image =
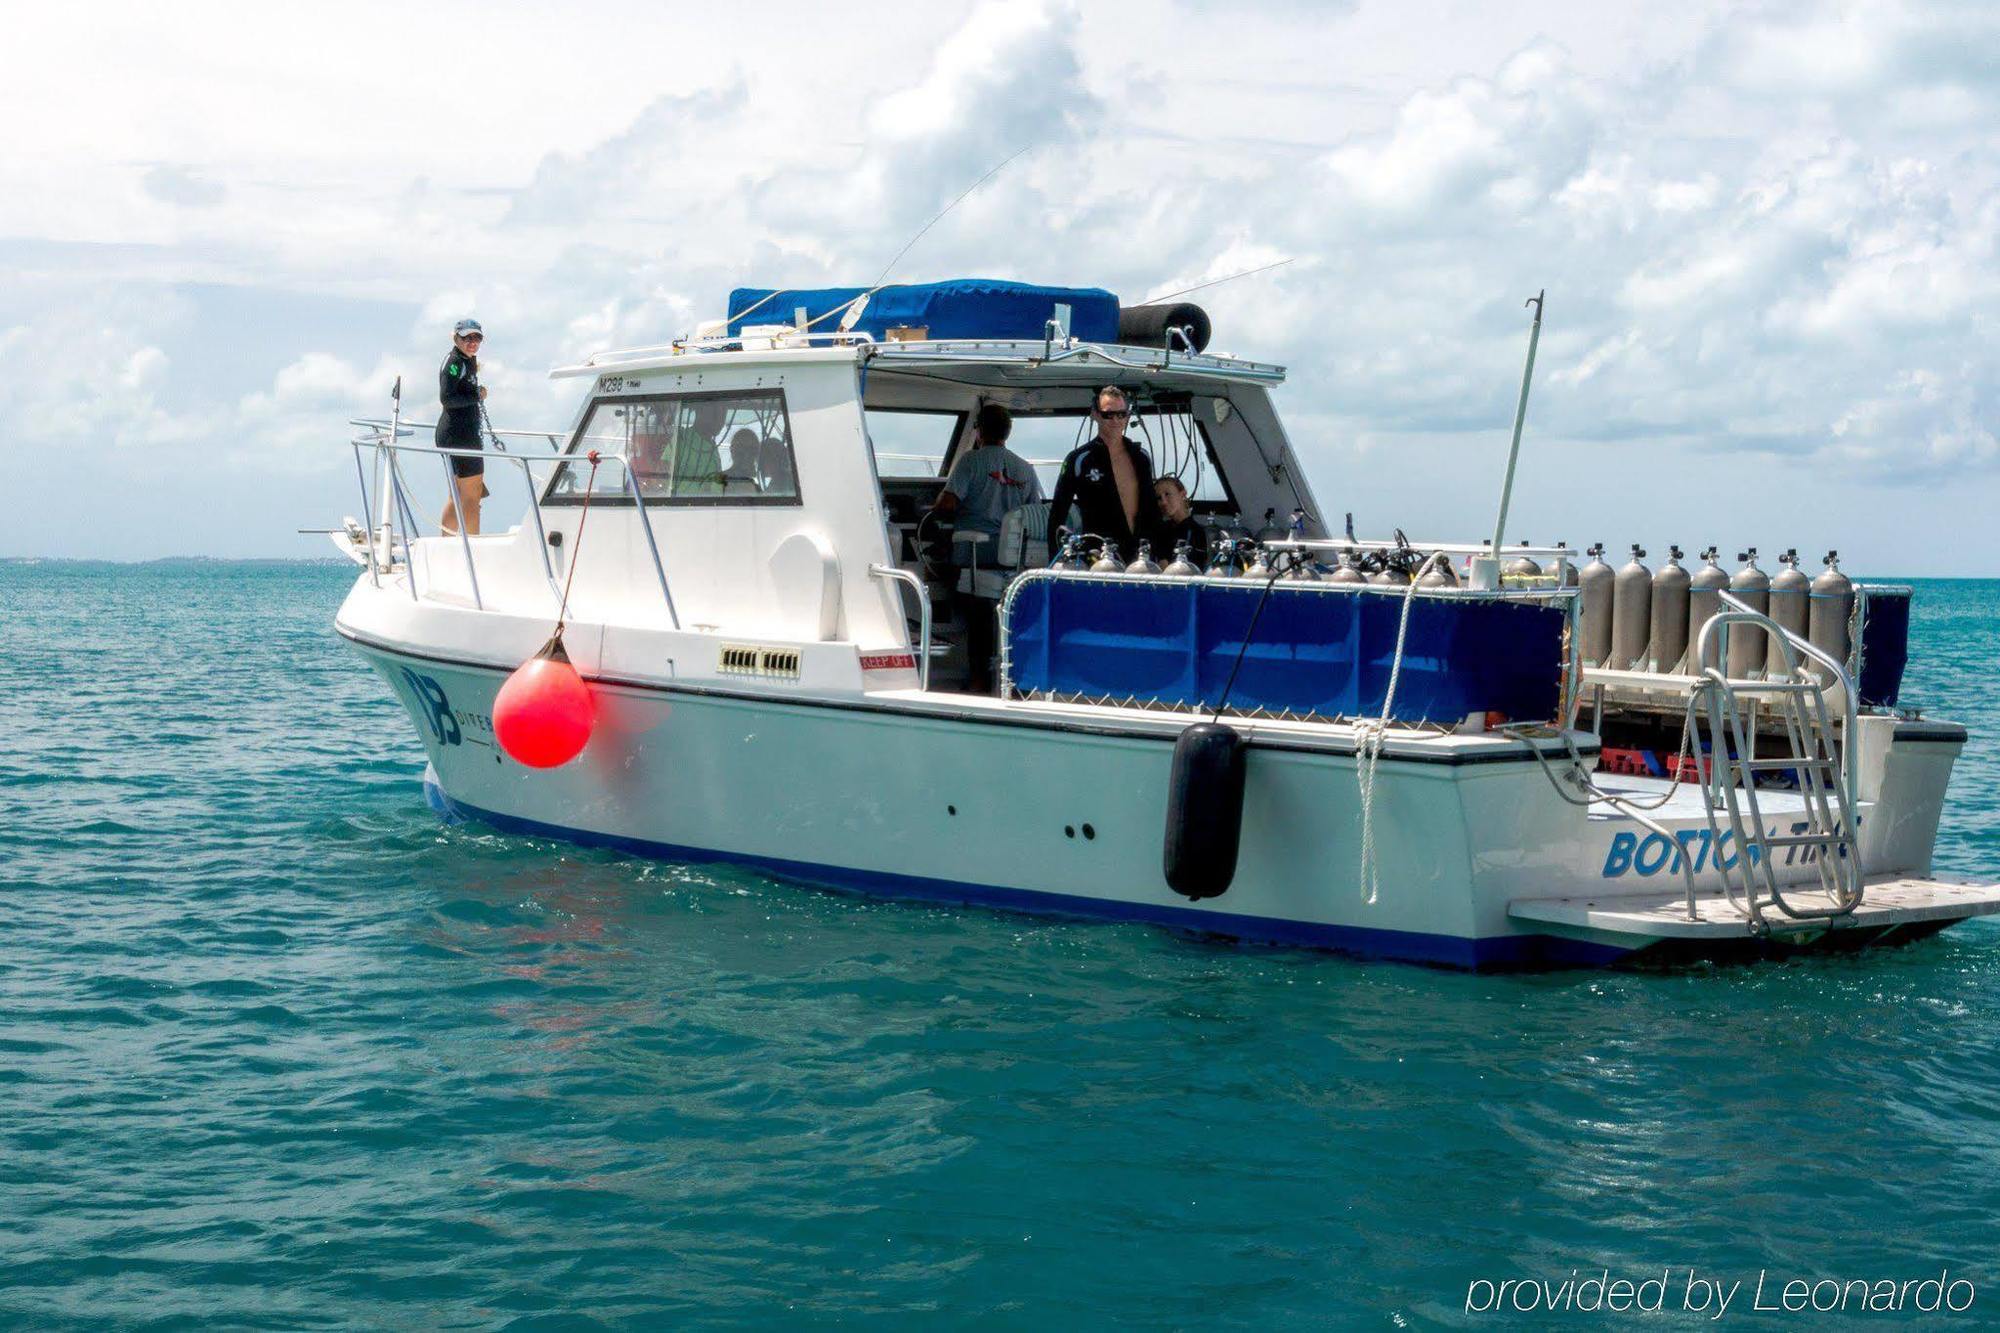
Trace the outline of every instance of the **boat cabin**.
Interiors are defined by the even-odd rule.
[[[672,621],[676,627],[755,641],[853,643],[865,661],[906,663],[864,670],[864,684],[954,690],[967,682],[965,592],[997,601],[1013,573],[1047,564],[1049,532],[1076,525],[1076,518],[1047,512],[1063,458],[1097,433],[1091,411],[1103,386],[1122,389],[1132,410],[1126,438],[1149,456],[1155,475],[1181,480],[1198,523],[1225,537],[1284,529],[1321,536],[1318,512],[1267,390],[1283,380],[1283,368],[1194,350],[1176,328],[1174,347],[1086,341],[1066,331],[1062,306],[1083,307],[1093,294],[1053,288],[1035,307],[1041,337],[935,337],[933,329],[892,326],[805,328],[838,294],[799,294],[794,323],[738,323],[665,347],[602,355],[553,373],[592,381],[559,465],[541,486],[540,512],[558,567],[575,551],[574,615],[584,619]],[[984,403],[1003,405],[1014,417],[1009,448],[1035,468],[1045,499],[1014,514],[997,539],[960,538],[934,510],[956,461],[975,445],[974,418]],[[948,296],[932,319],[979,321],[987,283]],[[587,494],[592,516],[582,545],[575,539]],[[983,322],[1021,333],[1020,316]]]

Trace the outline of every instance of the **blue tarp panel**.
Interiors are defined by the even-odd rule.
[[[1911,595],[1906,592],[1872,592],[1867,596],[1865,617],[1861,630],[1861,655],[1858,691],[1862,706],[1894,707],[1898,703],[1901,682],[1907,662]]]
[[[939,283],[886,286],[870,295],[854,327],[881,340],[890,327],[923,327],[933,339],[1041,339],[1057,303],[1071,306],[1071,334],[1084,341],[1116,343],[1120,306],[1116,296],[1102,289],[1053,287],[982,279],[966,279]],[[772,300],[772,289],[738,288],[730,292],[728,335],[739,335],[745,324],[790,324],[801,306],[814,321],[861,296],[867,288],[781,290]],[[834,315],[814,325],[815,331],[835,331],[845,315]]]
[[[1006,616],[1011,680],[1021,690],[1210,707],[1220,698],[1265,586],[1261,582],[1230,585],[1169,580],[1136,584],[1037,578],[1019,586]],[[1413,607],[1392,717],[1399,720],[1455,723],[1472,712],[1499,711],[1514,720],[1547,720],[1558,712],[1564,614],[1556,608],[1526,603],[1418,597]],[[1390,677],[1402,596],[1279,585],[1273,586],[1229,698],[1230,709],[1378,717]]]

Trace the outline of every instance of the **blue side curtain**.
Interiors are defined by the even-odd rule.
[[[1865,620],[1861,628],[1861,659],[1858,692],[1862,706],[1894,707],[1899,699],[1901,681],[1907,664],[1911,593],[1870,592],[1866,600]]]
[[[1211,708],[1220,700],[1240,649],[1243,662],[1227,702],[1234,709],[1350,716],[1379,716],[1391,673],[1402,597],[1278,583],[1258,616],[1262,582],[1229,585],[1164,580],[1136,584],[1044,578],[1020,586],[1006,615],[1011,679],[1023,690]],[[1392,717],[1401,721],[1455,723],[1471,712],[1499,711],[1516,720],[1552,719],[1559,708],[1564,614],[1555,608],[1527,603],[1418,597],[1413,607]]]

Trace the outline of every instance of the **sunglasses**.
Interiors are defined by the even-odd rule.
[[[1112,419],[1127,419],[1130,414],[1128,410],[1106,411],[1099,410],[1096,414],[1100,419],[1112,420]]]
[[[483,335],[478,333],[462,335],[461,340],[472,343],[483,343]]]

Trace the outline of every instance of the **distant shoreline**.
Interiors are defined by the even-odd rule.
[[[259,557],[229,557],[198,555],[182,555],[126,559],[102,557],[50,556],[17,556],[0,556],[0,566],[35,566],[50,565],[134,568],[199,565],[204,566],[312,566],[353,567],[353,562],[339,556]]]

